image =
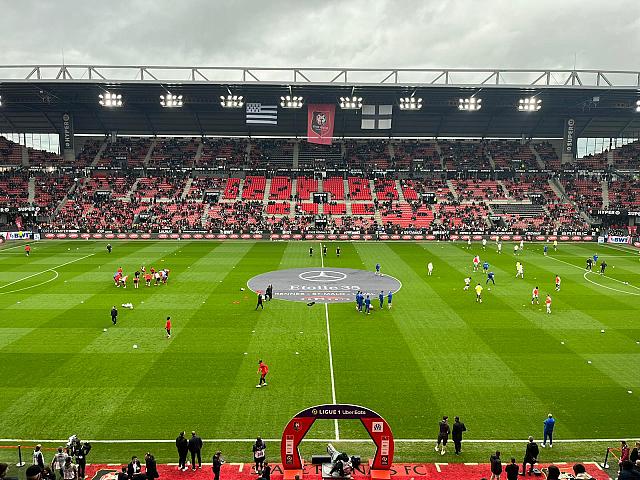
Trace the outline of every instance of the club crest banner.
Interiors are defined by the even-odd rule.
[[[309,143],[323,144],[330,145],[332,141],[334,129],[335,109],[335,105],[329,104],[308,104],[308,130],[307,134]]]

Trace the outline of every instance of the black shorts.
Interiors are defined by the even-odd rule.
[[[438,443],[443,443],[441,444],[446,445],[448,441],[448,435],[443,434],[439,434],[438,437]]]

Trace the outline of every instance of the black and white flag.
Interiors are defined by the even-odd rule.
[[[361,112],[362,118],[361,129],[391,129],[392,117],[392,105],[363,105]]]
[[[277,114],[278,110],[277,105],[264,105],[260,103],[246,103],[246,124],[277,125]]]

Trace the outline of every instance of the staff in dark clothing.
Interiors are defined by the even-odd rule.
[[[87,442],[83,442],[82,444],[78,443],[75,448],[74,455],[75,456],[78,469],[78,478],[83,479],[85,478],[86,462],[87,464],[86,458],[89,453],[91,449],[91,444]]]
[[[107,250],[109,254],[112,252],[112,246],[111,244],[107,244],[106,247]]]
[[[524,458],[522,475],[525,475],[527,463],[530,464],[529,475],[531,475],[539,454],[539,448],[533,437],[529,436]]]
[[[213,457],[212,460],[212,469],[214,476],[214,480],[219,480],[220,478],[220,473],[221,467],[224,462],[223,458],[221,456],[221,452],[217,451]]]
[[[327,254],[327,246],[325,245],[323,245],[323,250],[322,248],[323,253],[323,257],[324,255],[326,258]]]
[[[117,321],[118,311],[115,305],[114,305],[111,310],[111,317],[113,325],[116,325]]]
[[[263,467],[261,477],[264,480],[270,480],[271,468],[271,466],[265,461],[263,465]]]
[[[255,466],[255,470],[257,474],[261,474],[266,455],[265,456],[266,445],[262,438],[258,437],[252,448],[254,458]]]
[[[269,301],[271,301],[273,297],[273,286],[270,284],[269,284],[266,289],[265,294],[265,299]]]
[[[517,480],[518,478],[519,471],[519,467],[516,463],[516,458],[512,457],[511,459],[511,463],[509,464],[505,467],[505,471],[507,476],[507,480]]]
[[[263,297],[261,293],[258,293],[257,300],[257,304],[255,310],[257,310],[260,306],[263,310],[264,308],[263,301]]]
[[[185,472],[186,468],[186,462],[188,451],[188,441],[185,437],[185,433],[183,430],[176,439],[176,447],[178,452],[179,460],[179,469]]]
[[[502,473],[503,469],[500,456],[500,451],[496,451],[495,454],[490,457],[491,480],[499,480]]]
[[[191,458],[192,470],[196,471],[196,457],[198,462],[198,468],[202,468],[201,456],[201,452],[203,444],[201,437],[197,436],[195,431],[192,431],[192,436],[188,442],[188,449],[191,454]]]
[[[467,431],[465,424],[461,422],[457,415],[454,420],[454,423],[452,427],[452,439],[454,443],[455,449],[455,454],[458,455],[461,453],[461,444],[463,436],[463,432]]]
[[[139,459],[135,456],[133,456],[131,461],[128,465],[127,470],[127,475],[129,479],[130,480],[131,480],[139,474],[140,474],[141,470],[141,465]]]
[[[156,461],[154,457],[151,453],[147,452],[145,455],[145,466],[146,476],[147,480],[154,480],[159,478],[159,474],[157,470],[157,465]]]
[[[439,431],[437,440],[437,444],[435,448],[436,453],[440,448],[441,443],[442,445],[440,452],[443,456],[446,452],[446,445],[448,441],[448,437],[450,433],[450,427],[448,423],[448,416],[443,416],[443,420],[439,422]]]

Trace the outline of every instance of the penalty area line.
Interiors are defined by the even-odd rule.
[[[4,285],[0,286],[0,289],[3,289],[7,287],[28,279],[51,271],[55,271],[57,269],[70,264],[80,261],[95,255],[95,253],[93,253],[83,257],[70,261],[64,263],[50,268],[27,276]]]

